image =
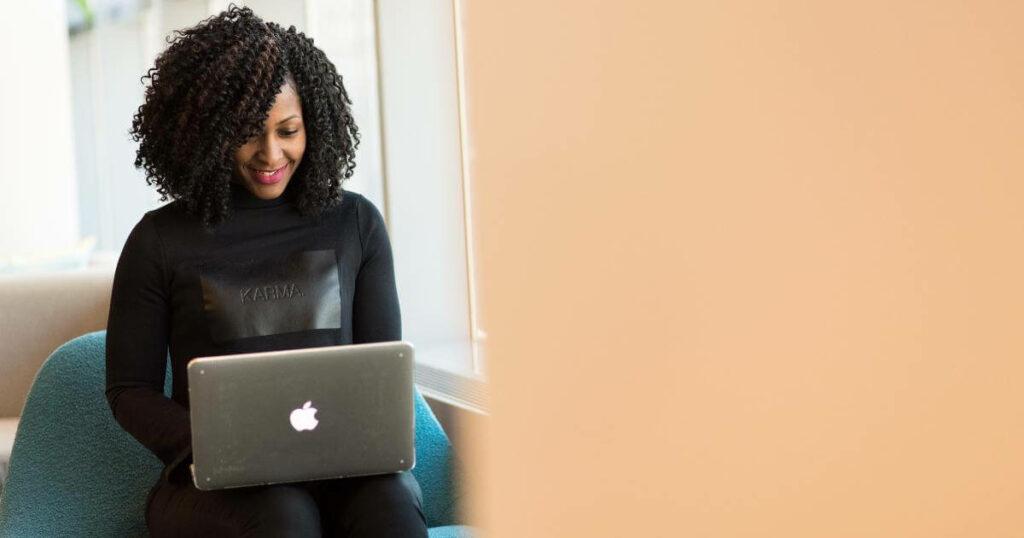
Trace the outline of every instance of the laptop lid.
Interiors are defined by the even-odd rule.
[[[198,489],[205,490],[396,472],[411,470],[415,463],[413,379],[413,345],[400,341],[194,358],[188,365],[194,480]]]

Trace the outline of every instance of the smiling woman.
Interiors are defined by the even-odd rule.
[[[114,274],[106,336],[106,397],[117,423],[164,463],[164,471],[150,490],[144,506],[150,536],[313,536],[324,535],[427,537],[422,491],[412,473],[340,478],[320,475],[300,482],[200,491],[190,474],[193,438],[187,365],[197,357],[402,340],[401,317],[387,226],[377,207],[360,193],[341,189],[341,182],[352,175],[358,135],[341,78],[322,52],[303,34],[260,19],[250,8],[233,7],[182,32],[155,62],[145,100],[135,117],[132,132],[140,142],[137,161],[162,196],[176,200],[144,214],[126,239]],[[162,394],[168,354],[171,362],[171,398]]]

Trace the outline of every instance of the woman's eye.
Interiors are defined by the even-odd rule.
[[[295,134],[299,131],[297,130],[293,130],[291,131],[285,131],[280,133],[284,136],[290,136]]]

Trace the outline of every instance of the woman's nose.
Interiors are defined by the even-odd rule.
[[[283,148],[279,141],[274,137],[263,137],[259,144],[257,155],[263,157],[264,160],[268,161],[268,164],[273,164],[279,162],[283,152]]]

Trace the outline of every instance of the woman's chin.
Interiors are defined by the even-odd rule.
[[[251,179],[248,181],[252,191],[259,197],[265,199],[273,199],[279,197],[285,190],[287,186],[289,178],[284,178],[273,184],[265,184],[255,180]]]

